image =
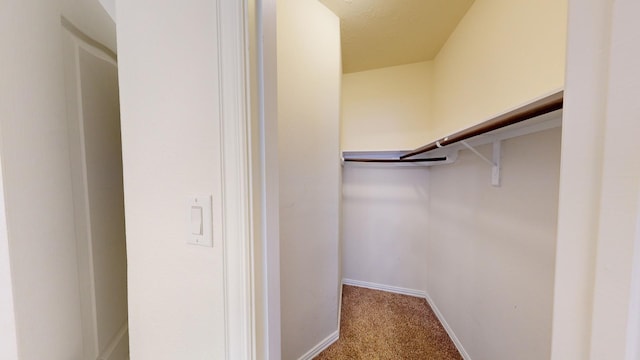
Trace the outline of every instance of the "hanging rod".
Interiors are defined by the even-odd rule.
[[[408,159],[384,159],[362,158],[344,158],[344,162],[354,162],[377,163],[410,163],[425,162],[429,162],[446,161],[448,157],[436,157],[432,158]]]
[[[428,144],[406,153],[400,156],[400,160],[407,160],[411,157],[425,153],[432,150],[464,140],[511,125],[542,115],[558,110],[563,108],[563,90],[557,92],[539,99],[516,109],[509,111],[479,124],[453,134]]]

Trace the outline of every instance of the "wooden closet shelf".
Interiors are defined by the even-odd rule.
[[[476,125],[430,143],[408,152],[400,156],[401,161],[412,157],[449,145],[508,126],[546,114],[563,108],[563,96],[564,92],[561,90],[554,93],[512,110],[499,115]]]

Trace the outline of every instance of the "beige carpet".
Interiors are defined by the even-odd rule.
[[[425,299],[345,285],[343,289],[342,310],[339,340],[315,358],[318,359],[434,359],[462,359],[455,346],[431,309]]]

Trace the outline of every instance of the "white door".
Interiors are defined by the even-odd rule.
[[[78,261],[82,307],[84,356],[88,359],[113,360],[128,360],[126,247],[125,236],[118,82],[118,72],[115,56],[106,48],[92,41],[65,22],[65,69],[69,123],[69,135],[75,211]]]

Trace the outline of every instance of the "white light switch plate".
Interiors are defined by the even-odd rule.
[[[203,196],[199,196],[189,197],[188,201],[188,205],[185,212],[187,214],[186,218],[187,218],[185,229],[187,236],[187,244],[198,245],[208,247],[213,247],[212,216],[212,199],[211,195],[205,195]]]

